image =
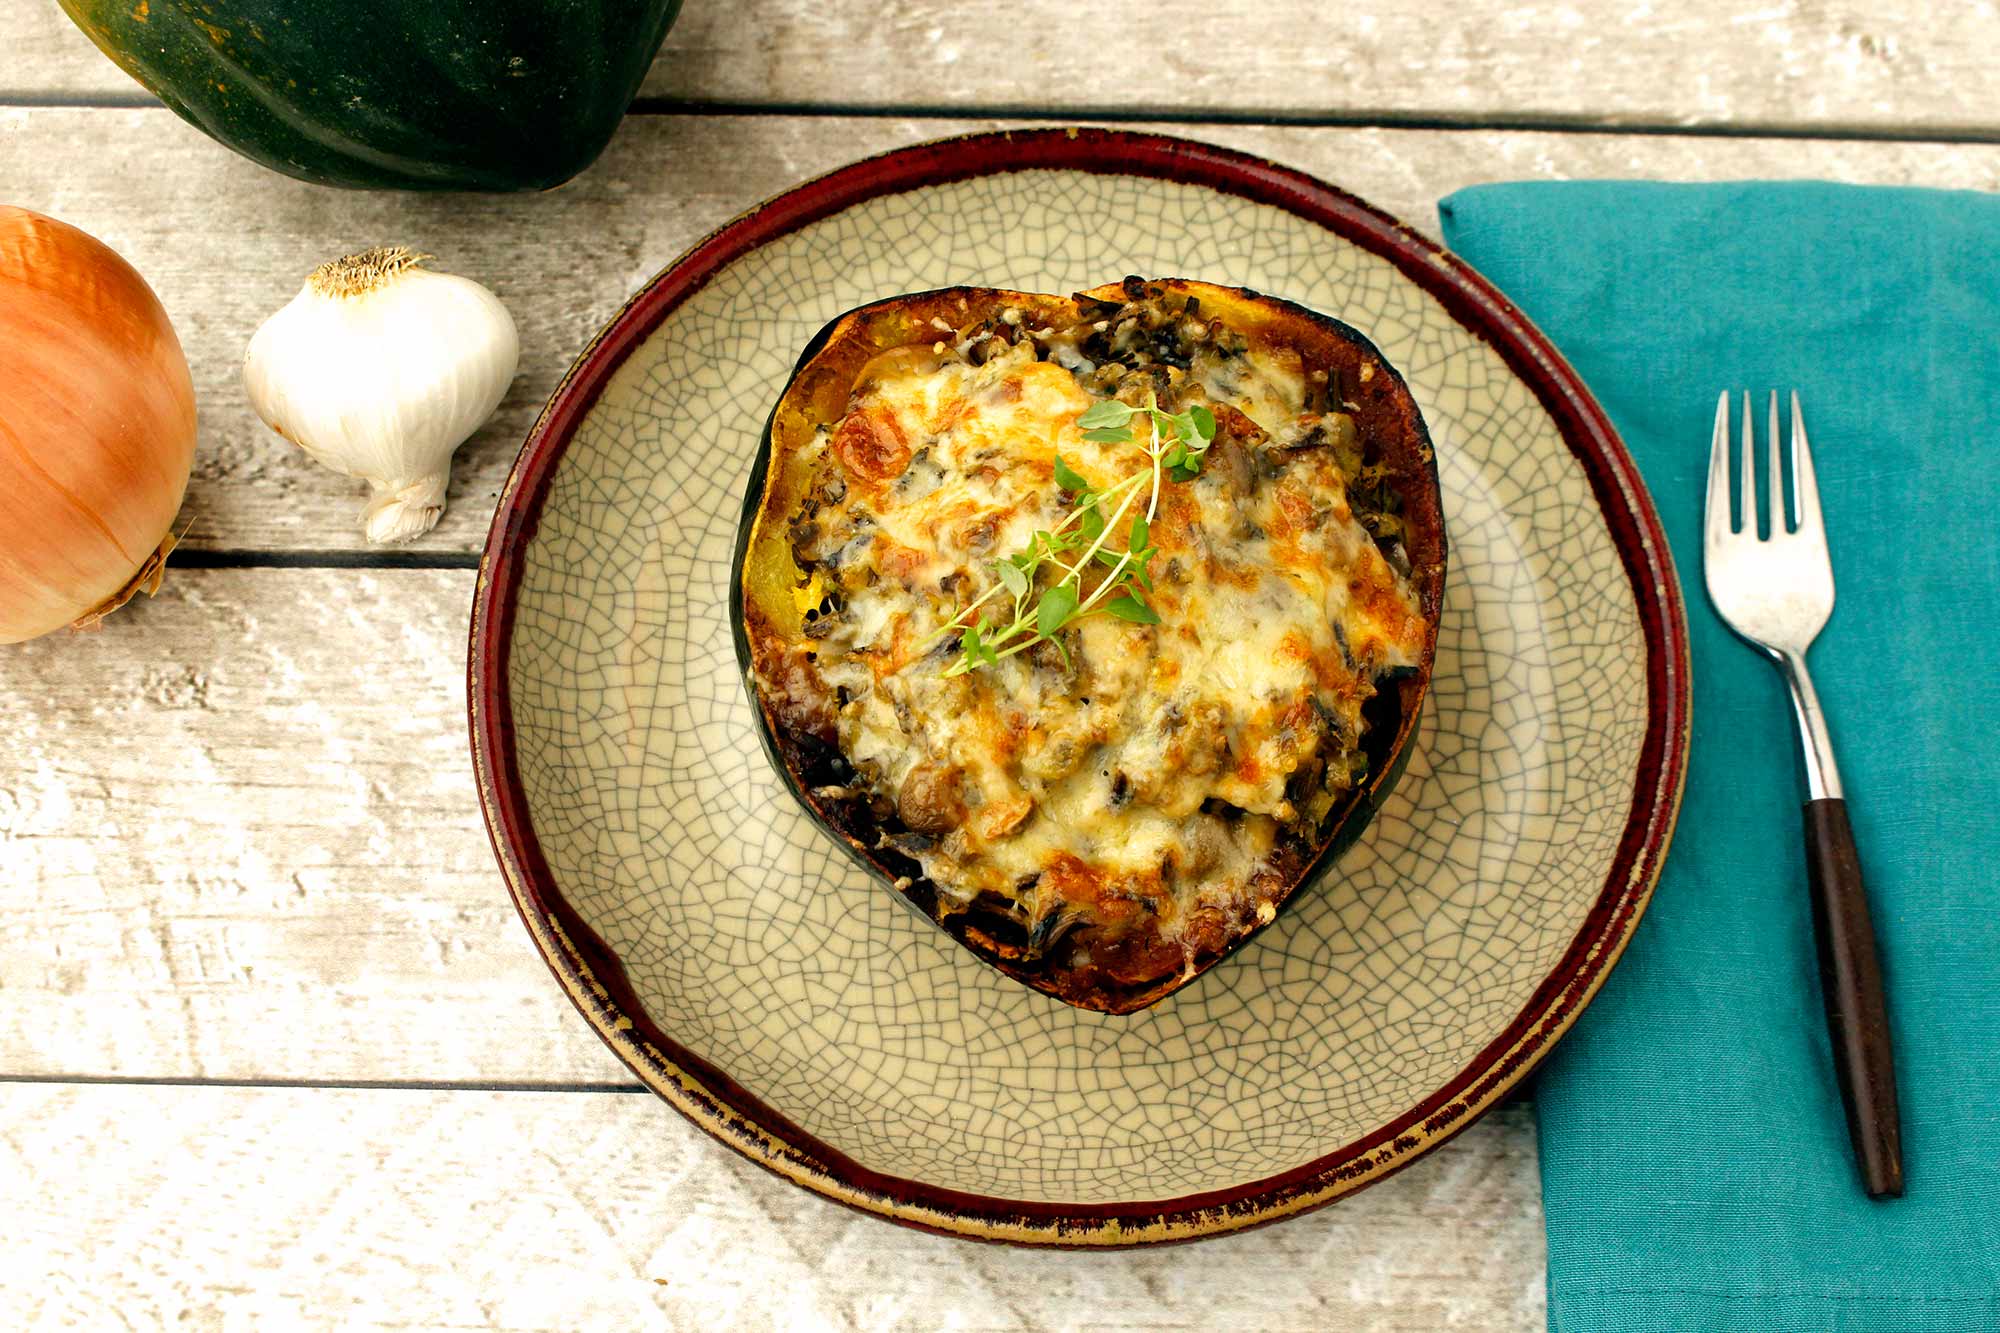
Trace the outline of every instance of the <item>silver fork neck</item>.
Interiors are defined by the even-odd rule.
[[[1826,723],[1802,653],[1784,649],[1773,649],[1788,689],[1799,733],[1808,800],[1843,799],[1843,792]]]

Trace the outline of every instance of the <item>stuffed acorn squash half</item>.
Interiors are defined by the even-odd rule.
[[[747,494],[734,575],[737,651],[767,750],[804,808],[861,862],[972,953],[1024,984],[1087,1010],[1131,1013],[1185,985],[1269,923],[1358,834],[1407,760],[1433,663],[1447,557],[1436,465],[1424,423],[1404,381],[1362,334],[1330,318],[1261,294],[1189,281],[1131,279],[1069,297],[959,287],[898,297],[848,312],[811,340],[775,407]]]

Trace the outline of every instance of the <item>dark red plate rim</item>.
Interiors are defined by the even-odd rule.
[[[1671,836],[1686,770],[1690,702],[1688,645],[1682,600],[1663,532],[1635,467],[1598,404],[1553,346],[1501,293],[1462,261],[1377,209],[1306,174],[1227,149],[1160,135],[1099,129],[1046,129],[973,135],[919,144],[855,163],[776,196],[705,237],[638,292],[579,356],[531,431],[498,502],[475,591],[468,660],[469,729],[476,775],[493,846],[521,916],[557,979],[603,1038],[646,1084],[707,1131],[761,1164],[838,1201],[927,1230],[1035,1244],[1103,1246],[1190,1238],[1254,1225],[1308,1209],[1386,1176],[1473,1122],[1533,1067],[1587,1003],[1622,950],[1651,892]],[[574,431],[622,360],[674,309],[729,264],[778,237],[875,196],[1000,172],[1038,168],[1145,176],[1197,184],[1292,212],[1389,261],[1492,347],[1538,396],[1588,478],[1634,591],[1647,649],[1648,720],[1631,810],[1602,891],[1563,957],[1510,1025],[1447,1084],[1395,1123],[1293,1170],[1223,1190],[1153,1201],[1100,1205],[1003,1199],[949,1190],[870,1170],[810,1135],[658,1028],[642,1008],[616,957],[563,897],[539,848],[516,765],[507,662],[524,560],[552,479]]]

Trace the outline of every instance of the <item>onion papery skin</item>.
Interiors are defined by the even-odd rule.
[[[0,643],[22,642],[66,625],[92,623],[141,588],[154,591],[193,464],[197,406],[187,361],[165,309],[142,277],[114,251],[76,227],[24,209],[0,204]]]

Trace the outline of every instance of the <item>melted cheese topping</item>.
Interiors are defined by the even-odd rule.
[[[813,633],[815,670],[836,704],[838,741],[868,795],[893,802],[912,835],[902,840],[951,910],[990,894],[1026,924],[1090,921],[1111,931],[1144,925],[1173,941],[1209,918],[1233,931],[1258,910],[1260,880],[1282,828],[1310,832],[1352,782],[1363,707],[1383,671],[1416,663],[1426,629],[1412,593],[1353,514],[1332,448],[1273,446],[1310,436],[1300,369],[1249,353],[1195,364],[1183,400],[1210,403],[1222,425],[1199,478],[1163,483],[1152,524],[1155,627],[1093,616],[1067,635],[1068,664],[1047,645],[958,677],[942,674],[957,656],[957,635],[924,641],[997,581],[993,563],[1064,520],[1070,500],[1051,480],[1056,454],[1099,490],[1152,466],[1139,445],[1087,441],[1075,418],[1102,397],[1079,381],[1088,367],[1025,338],[977,366],[944,345],[887,352],[863,373],[844,417],[815,440],[820,499],[794,526],[794,550],[834,594]],[[1012,601],[1003,594],[987,604],[998,619]],[[1133,491],[1141,511],[1151,487],[1143,480]],[[1044,588],[1062,572],[1043,565]]]

